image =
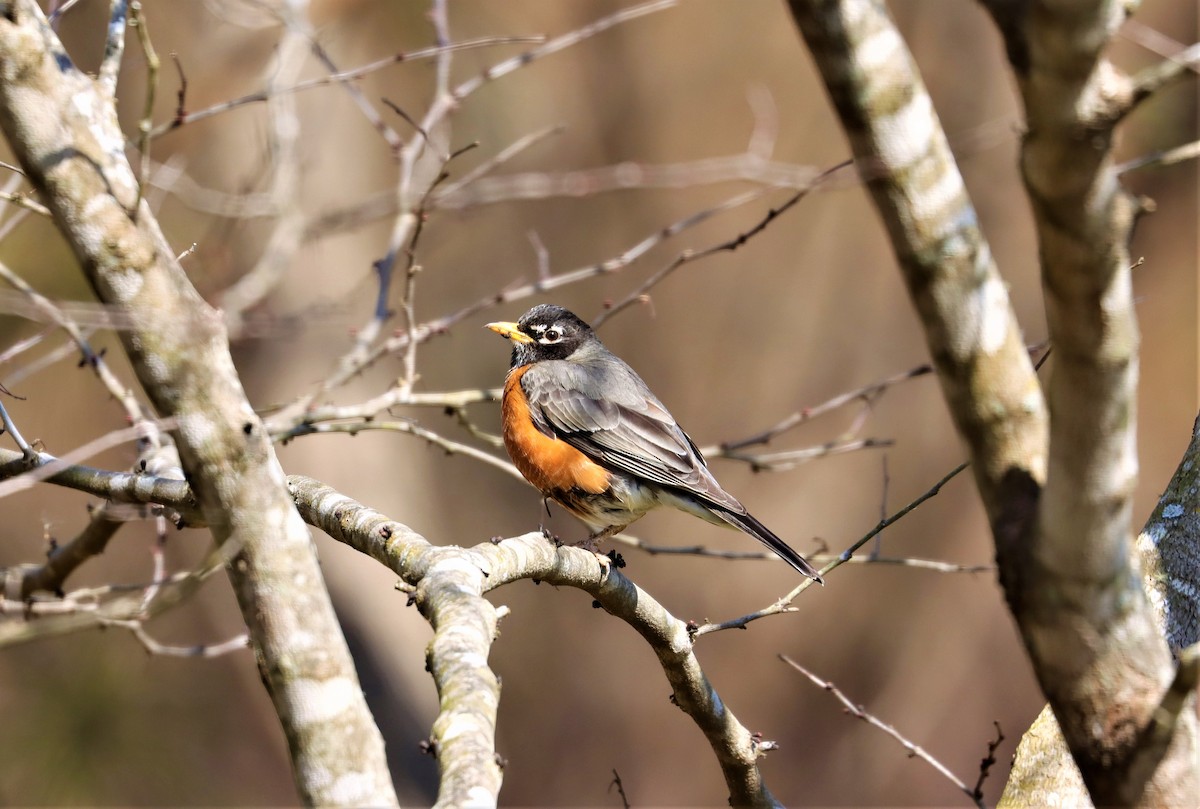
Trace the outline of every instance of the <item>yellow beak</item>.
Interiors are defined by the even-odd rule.
[[[520,330],[518,324],[514,322],[493,322],[485,325],[485,328],[489,329],[511,340],[516,343],[529,343],[533,342],[533,338]]]

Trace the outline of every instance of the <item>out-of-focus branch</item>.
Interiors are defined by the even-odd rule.
[[[456,104],[486,84],[518,70],[540,59],[576,45],[586,39],[637,18],[673,7],[677,0],[652,0],[624,8],[612,14],[553,38],[533,49],[498,63],[455,87],[450,93]]]
[[[519,471],[509,462],[475,447],[451,440],[412,421],[398,421],[362,420],[348,423],[304,423],[290,430],[282,440],[309,434],[318,434],[341,433],[353,435],[363,431],[376,430],[405,433],[418,437],[452,455],[463,455],[482,462],[518,479],[523,480]]]
[[[796,411],[765,430],[741,439],[722,442],[719,446],[703,449],[705,456],[718,455],[743,449],[751,446],[767,444],[779,436],[810,420],[855,401],[861,401],[868,404],[875,402],[884,392],[893,386],[930,373],[934,370],[930,364],[923,364],[913,368],[859,388],[839,394],[819,404]]]
[[[1173,148],[1144,155],[1125,162],[1115,167],[1115,173],[1121,174],[1143,168],[1152,167],[1161,168],[1166,167],[1189,160],[1200,158],[1200,139]]]
[[[163,644],[152,637],[147,631],[143,620],[113,619],[101,619],[101,625],[107,627],[117,627],[127,629],[139,641],[149,654],[173,657],[187,657],[212,658],[247,648],[249,644],[249,637],[245,634],[240,634],[225,641],[213,644],[198,644],[187,646]]]
[[[478,176],[445,184],[430,195],[429,207],[433,210],[452,210],[516,200],[545,199],[559,197],[574,198],[621,190],[652,188],[690,188],[703,185],[742,181],[775,188],[802,188],[808,186],[820,172],[818,168],[769,160],[749,152],[669,164],[648,164],[631,161],[589,169],[563,172],[529,172],[491,177]],[[312,219],[303,237],[309,241],[393,215],[396,210],[395,194],[383,193],[329,212]],[[536,133],[515,143],[504,152],[520,147],[526,148],[541,135],[556,132],[556,127]],[[241,198],[225,200],[225,216],[246,207]],[[211,207],[214,194],[206,189],[195,189]],[[490,170],[504,161],[496,161]]]
[[[112,516],[111,509],[104,504],[92,512],[88,525],[73,539],[52,549],[48,554],[47,561],[43,564],[26,569],[23,574],[17,600],[24,601],[37,591],[60,593],[67,577],[87,560],[103,552],[124,521]]]
[[[964,573],[973,574],[993,572],[995,567],[989,564],[959,564],[933,559],[877,555],[844,557],[822,551],[815,553],[805,553],[806,558],[815,566],[821,568],[839,559],[844,563],[860,565],[908,567],[940,573]],[[728,550],[712,548],[701,544],[687,545],[662,545],[654,544],[623,531],[609,540],[642,551],[652,556],[659,555],[694,556],[719,559],[742,560],[782,561],[775,553],[763,550]]]
[[[511,37],[486,37],[395,54],[359,67],[338,72],[322,77],[300,82],[290,86],[267,89],[192,112],[180,108],[172,120],[154,129],[151,133],[151,138],[156,138],[185,125],[247,105],[266,102],[273,94],[286,93],[290,94],[339,83],[350,82],[398,63],[434,58],[442,53],[501,45],[539,43],[544,41],[544,37],[515,36]]]
[[[48,637],[119,624],[132,628],[134,624],[140,625],[184,601],[210,576],[229,562],[237,550],[236,541],[214,549],[197,568],[181,572],[146,585],[105,585],[77,589],[52,599],[38,598],[35,593],[20,599],[18,595],[28,566],[19,566],[2,570],[5,589],[0,604],[0,615],[11,616],[9,620],[0,621],[0,647],[18,644]]]
[[[658,245],[719,212],[757,199],[764,191],[754,191],[734,197],[717,206],[694,213],[665,227],[659,228],[618,255],[594,264],[545,277],[533,282],[516,284],[465,306],[447,315],[421,323],[415,329],[407,330],[381,341],[359,338],[353,348],[343,356],[337,368],[312,392],[283,408],[272,416],[271,422],[275,431],[284,429],[283,425],[301,423],[318,398],[343,385],[381,358],[405,349],[412,338],[422,342],[444,333],[466,318],[500,304],[520,300],[594,277],[623,270]],[[370,328],[372,334],[378,334],[383,322],[377,316]]]
[[[439,688],[441,710],[432,734],[442,777],[438,806],[478,803],[484,794],[494,800],[501,775],[495,763],[494,731],[499,687],[485,661],[495,636],[496,610],[482,595],[513,581],[530,578],[558,586],[571,586],[588,592],[610,613],[630,624],[653,648],[672,687],[674,700],[704,732],[718,759],[734,806],[778,806],[763,782],[756,760],[770,745],[756,740],[720,699],[696,659],[687,626],[595,553],[572,547],[558,547],[537,533],[468,548],[430,546],[420,535],[310,479],[292,475],[288,483],[304,518],[333,537],[385,564],[414,589],[414,601],[436,629],[430,649],[430,669]]]
[[[1200,43],[1196,43],[1177,54],[1170,56],[1162,62],[1135,75],[1132,80],[1133,84],[1132,96],[1122,114],[1129,112],[1139,103],[1147,99],[1164,87],[1196,70],[1200,62]]]
[[[248,404],[234,368],[220,315],[207,306],[188,280],[144,201],[138,209],[138,181],[124,154],[125,140],[112,105],[105,102],[92,79],[76,70],[36,2],[14,0],[0,19],[0,122],[10,146],[80,262],[99,299],[130,318],[132,328],[119,333],[141,385],[162,414],[177,418],[179,453],[202,512],[219,545],[232,542],[238,558],[228,569],[269,692],[289,743],[299,792],[305,803],[331,805],[396,804],[380,736],[369,714],[305,527],[284,489],[284,478],[266,432]],[[321,709],[313,708],[314,695],[320,695]]]
[[[221,294],[221,306],[231,338],[236,340],[246,328],[246,312],[266,298],[282,281],[298,246],[304,225],[304,214],[299,202],[299,142],[301,130],[294,95],[275,91],[277,87],[289,84],[299,75],[309,50],[309,37],[295,18],[300,12],[286,3],[284,12],[288,17],[284,37],[267,72],[269,76],[267,109],[270,159],[273,172],[269,197],[277,218],[263,252],[253,267]]]
[[[767,228],[779,217],[795,206],[821,184],[849,166],[849,162],[843,162],[818,174],[808,183],[795,192],[781,204],[771,207],[761,219],[750,228],[732,238],[706,248],[685,250],[673,260],[651,276],[620,300],[596,316],[591,323],[598,328],[609,318],[635,303],[646,299],[649,291],[660,283],[668,276],[686,264],[724,252],[734,252]],[[688,226],[707,217],[742,204],[742,198],[735,198],[718,207],[701,212],[687,222]],[[750,192],[746,199],[753,199],[758,196],[758,192]]]
[[[0,261],[0,277],[20,292],[34,311],[44,319],[63,328],[79,348],[85,364],[92,368],[97,377],[109,392],[121,405],[128,420],[135,424],[147,419],[148,415],[131,390],[120,382],[108,366],[103,357],[92,349],[86,335],[69,314],[36,290],[4,263]]]

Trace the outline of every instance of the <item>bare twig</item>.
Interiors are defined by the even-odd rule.
[[[50,22],[56,24],[60,17],[72,9],[80,0],[63,0],[62,4],[48,12],[48,17]]]
[[[610,784],[609,789],[610,793],[614,787],[615,788],[621,800],[623,809],[630,809],[630,804],[626,794],[618,770],[612,768],[613,780]]]
[[[618,302],[597,316],[593,321],[593,326],[598,326],[625,308],[642,299],[651,289],[676,270],[688,263],[722,252],[733,252],[764,230],[778,217],[796,205],[813,190],[841,170],[853,164],[849,162],[843,162],[818,174],[809,184],[797,191],[777,208],[771,208],[763,218],[751,228],[730,239],[698,251],[686,250]],[[752,192],[729,200],[721,206],[697,214],[701,221],[718,212],[734,207],[761,196],[761,192]]]
[[[160,62],[151,40],[140,0],[133,0],[130,4],[130,25],[136,27],[139,42],[146,60],[147,84],[143,113],[138,125],[138,148],[139,154],[138,193],[133,215],[137,217],[144,197],[150,164],[149,145],[151,127],[159,74]]]
[[[7,382],[14,385],[27,379],[42,371],[78,354],[78,348],[68,335],[61,344],[6,375]],[[89,335],[91,330],[82,330],[85,336]]]
[[[132,391],[122,384],[104,361],[102,356],[93,351],[83,330],[54,303],[37,291],[5,264],[0,261],[0,276],[25,296],[33,307],[62,328],[70,335],[82,354],[84,362],[92,368],[101,382],[124,409],[128,419],[135,424],[147,417],[147,413],[137,400]]]
[[[431,203],[442,208],[442,202],[497,168],[507,163],[530,148],[551,136],[561,134],[565,129],[565,125],[557,124],[526,134],[503,149],[491,158],[482,162],[455,182],[445,184],[432,195]]]
[[[167,527],[166,520],[161,513],[155,516],[155,540],[151,549],[151,554],[153,569],[150,585],[146,588],[142,601],[143,610],[147,608],[157,595],[162,583],[166,578],[165,546],[167,538]]]
[[[860,719],[881,730],[901,744],[910,756],[922,759],[965,794],[974,804],[982,809],[986,806],[980,797],[942,763],[918,745],[911,741],[890,724],[886,723],[853,702],[832,682],[821,679],[786,655],[780,654],[780,659],[805,676],[815,684],[834,695],[842,704],[850,715]]]
[[[468,40],[439,47],[432,47],[401,53],[355,68],[297,83],[292,86],[263,90],[192,112],[185,112],[182,95],[177,113],[172,120],[154,129],[151,133],[151,138],[157,138],[184,125],[189,124],[250,104],[266,102],[273,94],[285,93],[290,94],[340,83],[348,83],[397,63],[434,58],[446,51],[450,52],[502,45],[536,43],[545,40],[539,36],[513,36],[509,37],[486,37]]]
[[[745,453],[717,448],[711,453],[704,452],[708,458],[723,458],[746,462],[754,472],[772,471],[770,472],[788,471],[816,459],[868,449],[880,448],[893,446],[895,442],[891,439],[869,438],[858,439],[850,438],[842,438],[829,441],[812,447],[769,453]]]
[[[70,541],[52,546],[43,564],[29,567],[23,572],[18,601],[25,601],[39,590],[59,595],[67,578],[86,561],[103,552],[109,542],[125,521],[114,515],[118,510],[108,504],[104,504],[92,511],[88,525]]]
[[[470,404],[499,401],[501,388],[475,389],[446,392],[410,392],[405,396],[397,385],[382,394],[359,404],[342,406],[330,405],[311,409],[304,414],[302,421],[309,424],[331,421],[372,420],[380,413],[397,406],[429,407],[458,409]],[[277,415],[266,419],[267,427],[276,440],[287,440],[294,436],[289,431],[296,425],[288,418]]]
[[[876,536],[940,492],[943,486],[969,466],[969,462],[964,462],[944,476],[929,489],[888,518],[881,520],[878,524],[831,561],[819,568],[819,572],[824,576],[852,559],[856,551]],[[697,637],[716,631],[745,628],[751,622],[773,615],[796,611],[789,604],[815,582],[807,578],[791,591],[766,607],[743,616],[718,623],[707,623],[696,628],[692,633]]]
[[[23,437],[10,416],[2,401],[0,401],[0,423],[3,427],[3,431],[8,433],[20,450],[25,459],[32,460],[37,454]]]
[[[179,646],[163,644],[151,637],[145,628],[143,620],[131,619],[105,619],[100,622],[103,626],[123,628],[129,630],[150,655],[182,657],[214,658],[249,647],[249,636],[243,633],[217,644],[199,644],[188,646]]]
[[[25,194],[6,192],[0,194],[0,199],[8,202],[12,204],[43,216],[50,216],[51,212],[46,207],[36,200]]]
[[[669,546],[653,544],[625,531],[610,538],[614,542],[643,551],[651,555],[674,555],[736,560],[782,561],[775,553],[763,550],[719,550],[698,544],[679,546]],[[846,561],[850,564],[877,566],[901,566],[941,573],[963,573],[974,574],[995,571],[994,565],[987,564],[965,565],[937,560],[909,557],[855,556]],[[818,568],[839,557],[823,552],[806,554],[806,558]]]
[[[1200,43],[1196,43],[1185,49],[1168,57],[1158,64],[1144,70],[1133,77],[1133,91],[1131,100],[1123,112],[1127,112],[1162,88],[1197,68],[1200,63]]]
[[[882,521],[886,519],[888,515],[888,498],[890,486],[890,475],[888,463],[888,455],[886,452],[882,454],[881,464],[882,468],[882,478],[880,500],[880,520]],[[882,551],[881,536],[877,534],[871,551],[869,557],[873,559],[878,557]]]
[[[1160,168],[1170,166],[1182,162],[1200,157],[1200,140],[1196,140],[1189,143],[1166,150],[1153,153],[1136,158],[1117,165],[1114,169],[1119,175],[1135,170],[1149,167]]]
[[[454,99],[459,102],[487,83],[509,74],[535,61],[565,49],[616,26],[655,12],[675,6],[675,0],[654,0],[635,6],[631,6],[562,35],[549,40],[540,46],[494,65],[478,75],[459,84],[452,93]]]
[[[0,365],[11,361],[24,352],[33,348],[40,344],[52,333],[57,329],[53,327],[43,329],[28,337],[11,344],[0,353]]]
[[[989,775],[992,768],[997,762],[995,755],[1001,744],[1005,739],[999,721],[993,721],[996,733],[996,738],[988,742],[986,756],[980,761],[980,768],[978,777],[972,793],[978,803],[983,800],[983,785]]]
[[[817,405],[794,412],[771,427],[759,433],[734,441],[722,442],[716,453],[706,449],[706,454],[716,454],[761,444],[766,444],[780,435],[806,422],[854,401],[872,402],[876,400],[879,395],[894,385],[932,373],[932,365],[925,363],[854,390],[839,394]]]
[[[549,252],[539,236],[535,230],[530,230],[527,235],[536,255],[537,261],[537,277],[543,280],[547,278],[551,275],[550,257]]]
[[[510,463],[475,447],[448,439],[435,432],[412,421],[390,421],[365,420],[357,422],[343,423],[300,424],[288,431],[285,436],[281,436],[277,440],[286,441],[296,437],[311,434],[344,433],[351,435],[370,430],[378,430],[411,434],[443,450],[449,455],[460,454],[481,461],[518,479],[523,480],[519,471]]]
[[[336,82],[349,96],[369,124],[378,132],[394,153],[399,151],[403,143],[399,135],[382,117],[357,85],[348,81]],[[289,15],[287,21],[289,26],[302,32],[309,41],[312,52],[333,76],[340,72],[332,59],[316,38],[307,22],[299,19],[294,15]],[[444,53],[439,53],[438,59],[444,58]],[[439,41],[439,45],[445,45]]]

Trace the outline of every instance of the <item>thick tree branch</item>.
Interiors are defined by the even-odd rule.
[[[186,481],[125,472],[114,472],[71,463],[44,478],[49,482],[115,501],[147,504],[154,503],[166,505],[186,515],[190,515],[197,509]],[[0,482],[33,470],[62,463],[59,458],[40,452],[31,463],[18,451],[0,449]]]
[[[1200,789],[1196,758],[1195,718],[1181,724],[1170,752],[1164,739],[1147,732],[1173,670],[1162,632],[1144,595],[1132,554],[1132,499],[1137,469],[1135,424],[1138,345],[1128,244],[1140,205],[1118,182],[1112,159],[1115,125],[1128,102],[1130,81],[1103,57],[1103,49],[1122,22],[1129,7],[1116,1],[1086,4],[1048,1],[991,11],[1014,17],[1001,25],[1011,52],[1022,51],[1027,59],[1013,64],[1029,124],[1021,153],[1021,172],[1035,215],[1050,337],[1057,354],[1047,387],[1051,427],[1047,481],[1040,506],[1038,546],[1034,552],[1000,556],[1002,573],[1020,582],[1008,594],[1038,675],[1093,800],[1101,805],[1184,801]]]
[[[975,475],[994,533],[1003,586],[1043,689],[1060,720],[1093,797],[1098,803],[1134,804],[1144,797],[1188,804],[1198,789],[1193,716],[1157,772],[1146,766],[1146,729],[1172,676],[1168,653],[1131,564],[1130,501],[1136,473],[1134,396],[1138,361],[1127,243],[1138,206],[1118,184],[1110,159],[1112,128],[1130,99],[1131,83],[1099,54],[1123,19],[1126,3],[1059,0],[990,3],[1018,79],[1029,121],[1020,164],[1036,217],[1051,338],[1057,358],[1048,387],[1049,437],[1045,402],[1021,345],[1016,321],[926,92],[902,39],[879,0],[791,0],[791,8],[835,103],[857,158],[871,169],[867,185],[887,227],[919,315],[955,424],[968,443]]]
[[[119,333],[138,378],[159,412],[177,418],[180,456],[202,512],[219,544],[234,540],[239,553],[228,568],[263,675],[288,739],[300,796],[309,805],[395,804],[380,735],[367,709],[305,528],[289,499],[268,435],[248,404],[233,367],[221,316],[206,305],[186,278],[144,201],[140,206],[137,180],[124,155],[125,139],[117,123],[115,110],[98,92],[95,82],[77,70],[33,0],[6,3],[7,14],[0,20],[0,123],[11,147],[80,262],[99,299],[130,319],[131,327]]]
[[[1177,656],[1200,641],[1200,604],[1195,596],[1200,590],[1200,419],[1199,415],[1193,427],[1191,440],[1179,465],[1138,538],[1136,545],[1144,573],[1143,584],[1171,649]],[[1024,735],[1017,749],[1009,779],[999,805],[1014,808],[1057,802],[1061,805],[1087,806],[1089,798],[1078,768],[1073,762],[1053,712],[1047,705]],[[1195,732],[1190,723],[1178,723],[1178,714],[1171,723],[1183,725],[1179,732],[1191,735]],[[1178,700],[1177,710],[1192,704],[1191,698]]]
[[[868,188],[886,226],[912,298],[924,326],[929,349],[956,426],[970,447],[973,470],[993,527],[1020,535],[1035,515],[1030,500],[1044,476],[1046,414],[1038,383],[1006,291],[927,93],[903,41],[881,3],[871,0],[792,0],[791,9],[839,113]]]
[[[694,641],[686,625],[595,553],[572,547],[558,547],[537,533],[467,548],[432,546],[417,533],[311,479],[291,475],[288,483],[304,518],[333,537],[376,559],[398,574],[412,591],[415,602],[436,629],[428,660],[440,694],[440,714],[434,725],[433,744],[443,776],[437,805],[454,806],[475,803],[499,790],[499,771],[495,764],[494,732],[499,687],[485,661],[495,634],[496,611],[481,595],[517,580],[529,579],[581,589],[591,594],[602,608],[631,625],[653,648],[673,689],[673,699],[703,731],[719,761],[734,806],[778,806],[764,782],[756,761],[771,745],[757,740],[728,709],[704,674],[693,651]]]

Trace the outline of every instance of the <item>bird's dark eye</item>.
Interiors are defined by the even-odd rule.
[[[556,343],[561,339],[562,335],[561,331],[557,328],[551,327],[546,330],[542,339],[542,342],[547,343]]]

